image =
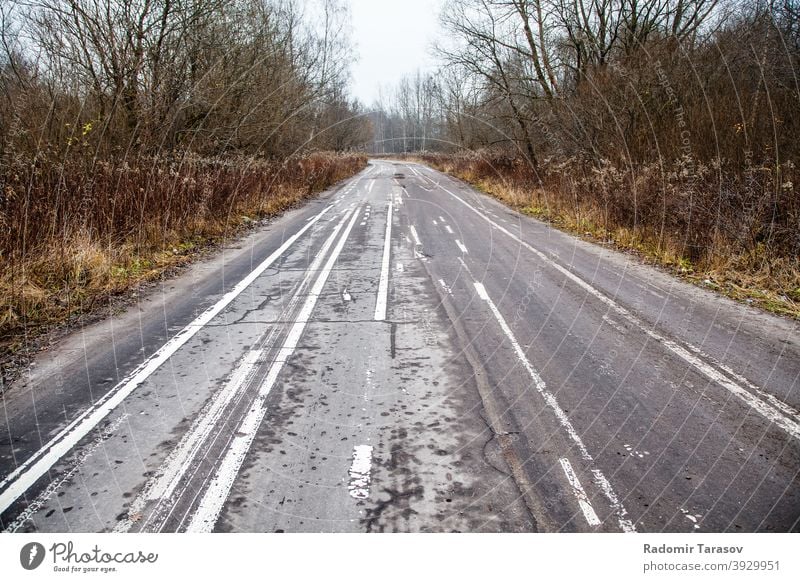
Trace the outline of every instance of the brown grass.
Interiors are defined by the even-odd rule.
[[[0,169],[0,357],[2,361],[40,333],[89,310],[111,295],[122,293],[145,281],[157,279],[172,267],[188,262],[198,249],[236,235],[263,218],[273,216],[364,168],[367,159],[361,154],[315,153],[278,162],[240,158],[211,159],[188,156],[177,158],[142,159],[133,164],[125,161],[84,161],[80,159],[57,163],[41,155],[34,161],[17,159]]]
[[[476,186],[519,211],[549,222],[561,229],[625,250],[633,250],[652,263],[666,267],[688,280],[775,313],[800,318],[800,198],[793,188],[799,178],[792,163],[776,167],[757,167],[739,172],[723,165],[686,167],[679,163],[667,168],[659,164],[620,169],[606,162],[599,167],[568,160],[562,163],[546,162],[537,174],[519,159],[486,151],[460,154],[422,154],[420,160]]]

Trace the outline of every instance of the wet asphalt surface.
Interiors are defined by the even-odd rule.
[[[775,317],[686,284],[627,255],[576,238],[518,214],[453,179],[417,164],[373,160],[365,171],[150,291],[125,313],[79,330],[46,352],[2,396],[0,420],[0,528],[7,531],[504,532],[571,531],[714,532],[797,531],[800,514],[800,336],[797,322]]]

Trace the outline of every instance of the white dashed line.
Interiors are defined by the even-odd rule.
[[[369,497],[369,489],[371,478],[371,466],[373,447],[370,445],[358,445],[354,447],[352,464],[349,470],[350,481],[348,486],[350,496],[356,499],[365,499]]]
[[[386,319],[388,298],[388,281],[390,264],[391,246],[391,234],[393,210],[393,205],[390,199],[388,206],[387,219],[381,269],[374,316],[374,320],[382,321]]]
[[[416,228],[412,225],[410,225],[409,228],[410,231],[414,241],[416,245],[420,245],[422,244],[417,232]]]
[[[773,399],[767,397],[763,390],[748,381],[737,383],[738,377],[725,371],[717,362],[704,354],[696,347],[688,343],[682,345],[661,335],[630,311],[577,275],[503,227],[446,188],[440,188],[485,220],[491,225],[514,240],[600,301],[606,305],[618,315],[673,353],[695,368],[709,379],[727,390],[765,418],[796,439],[800,439],[800,422],[797,415],[785,415],[785,403],[781,406],[776,406]],[[753,392],[744,387],[748,386]]]

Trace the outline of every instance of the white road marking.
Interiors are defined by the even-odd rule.
[[[422,244],[417,232],[416,228],[412,225],[410,225],[409,228],[410,231],[414,241],[416,245],[420,245]]]
[[[795,438],[800,439],[800,423],[796,416],[788,417],[783,415],[784,407],[777,408],[769,402],[762,400],[719,370],[692,353],[701,354],[699,348],[687,343],[685,347],[659,334],[626,308],[620,305],[577,275],[554,261],[549,257],[491,219],[455,194],[441,186],[442,189],[501,232],[507,235],[599,300],[651,338],[694,367],[709,379],[726,389],[751,408]],[[764,394],[763,389],[753,386],[760,395]]]
[[[367,191],[368,193],[372,191],[374,184],[374,178],[369,184]]]
[[[130,517],[143,511],[150,500],[159,502],[140,528],[145,531],[152,521],[156,521],[155,529],[158,530],[166,518],[161,513],[161,504],[170,498],[180,481],[193,464],[194,460],[213,432],[217,429],[216,424],[232,401],[239,398],[263,354],[263,350],[251,350],[244,357],[234,371],[224,389],[214,395],[211,405],[202,410],[188,431],[162,464],[157,474],[150,478],[142,491],[132,503],[128,511],[129,518],[119,522],[113,531],[117,533],[123,533],[129,530],[134,524]],[[347,219],[346,215],[324,242],[312,261],[283,312],[291,314],[303,296],[313,276],[318,271],[335,240],[338,232]]]
[[[454,232],[452,228],[448,225],[445,225],[445,228],[449,234],[454,234]]]
[[[245,354],[222,390],[215,394],[210,406],[203,409],[187,432],[161,465],[157,474],[149,479],[143,490],[131,504],[127,512],[128,518],[120,521],[113,529],[113,533],[125,533],[134,525],[133,517],[142,512],[149,501],[165,500],[169,498],[208,438],[215,429],[226,408],[240,393],[246,385],[263,354],[263,350],[251,350]]]
[[[625,517],[628,513],[617,496],[610,483],[600,469],[594,468],[591,471],[596,485],[599,486],[609,502],[610,508],[616,515],[620,517],[619,524],[623,532],[628,533],[635,533],[636,529],[631,521]]]
[[[442,223],[446,223],[445,219],[441,216],[439,216],[439,219]]]
[[[50,483],[3,531],[7,533],[14,533],[23,526],[56,494],[63,485],[69,482],[98,448],[102,446],[105,442],[117,429],[124,422],[128,420],[129,414],[125,413],[121,415],[107,426],[103,428],[98,436],[94,438],[91,444],[84,448],[68,470]]]
[[[0,514],[13,503],[84,437],[90,432],[156,370],[234,300],[330,210],[329,205],[319,213],[300,230],[287,240],[218,301],[181,330],[99,400],[91,406],[0,482]]]
[[[371,478],[371,464],[373,448],[371,445],[358,445],[354,447],[352,464],[349,470],[350,481],[348,486],[350,496],[356,499],[366,499],[369,495],[369,489]]]
[[[456,239],[455,242],[463,254],[468,254],[468,251],[466,247],[460,240]]]
[[[596,526],[600,525],[601,523],[588,498],[568,459],[564,458],[560,458],[559,460],[567,479],[572,487],[574,495],[577,499],[580,507],[589,525]]]
[[[186,532],[209,532],[213,530],[223,506],[226,501],[246,455],[250,448],[266,412],[266,400],[284,365],[292,355],[299,341],[332,269],[359,215],[360,211],[356,210],[316,280],[265,379],[253,404],[246,414],[234,436],[231,443],[198,506],[187,528]],[[336,228],[337,232],[343,223],[339,223]]]
[[[482,283],[475,281],[474,286],[479,297],[486,302],[498,323],[511,344],[518,358],[530,376],[537,391],[554,413],[558,421],[578,449],[583,459],[592,464],[594,460],[566,414],[557,401],[554,395],[548,390],[544,381],[528,359],[509,326],[497,307],[491,299]],[[627,512],[618,499],[608,481],[599,469],[595,469],[593,473],[595,480],[603,491],[617,516],[620,527],[624,532],[635,532],[634,524],[627,518]],[[466,264],[459,258],[463,266],[468,270]]]
[[[374,320],[382,321],[386,319],[388,298],[388,284],[391,250],[391,234],[393,211],[393,205],[390,199],[388,207],[382,262],[374,316]]]
[[[446,283],[443,279],[439,279],[439,283],[446,292],[450,295],[452,295],[452,291],[451,289]]]
[[[432,220],[432,222],[434,226],[438,226],[438,224],[436,220]]]
[[[796,418],[800,416],[800,412],[788,404],[780,400],[773,395],[765,392],[745,378],[735,372],[729,367],[703,352],[698,348],[688,344],[687,347],[700,357],[729,375],[732,379],[741,383],[779,409],[788,416]]]

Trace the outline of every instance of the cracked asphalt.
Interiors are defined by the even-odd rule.
[[[581,240],[516,213],[458,181],[417,163],[375,160],[360,174],[165,282],[126,313],[83,328],[40,355],[26,373],[2,395],[0,426],[0,530],[22,532],[528,532],[797,531],[800,517],[800,339],[797,322],[766,314],[679,281],[628,256]]]

